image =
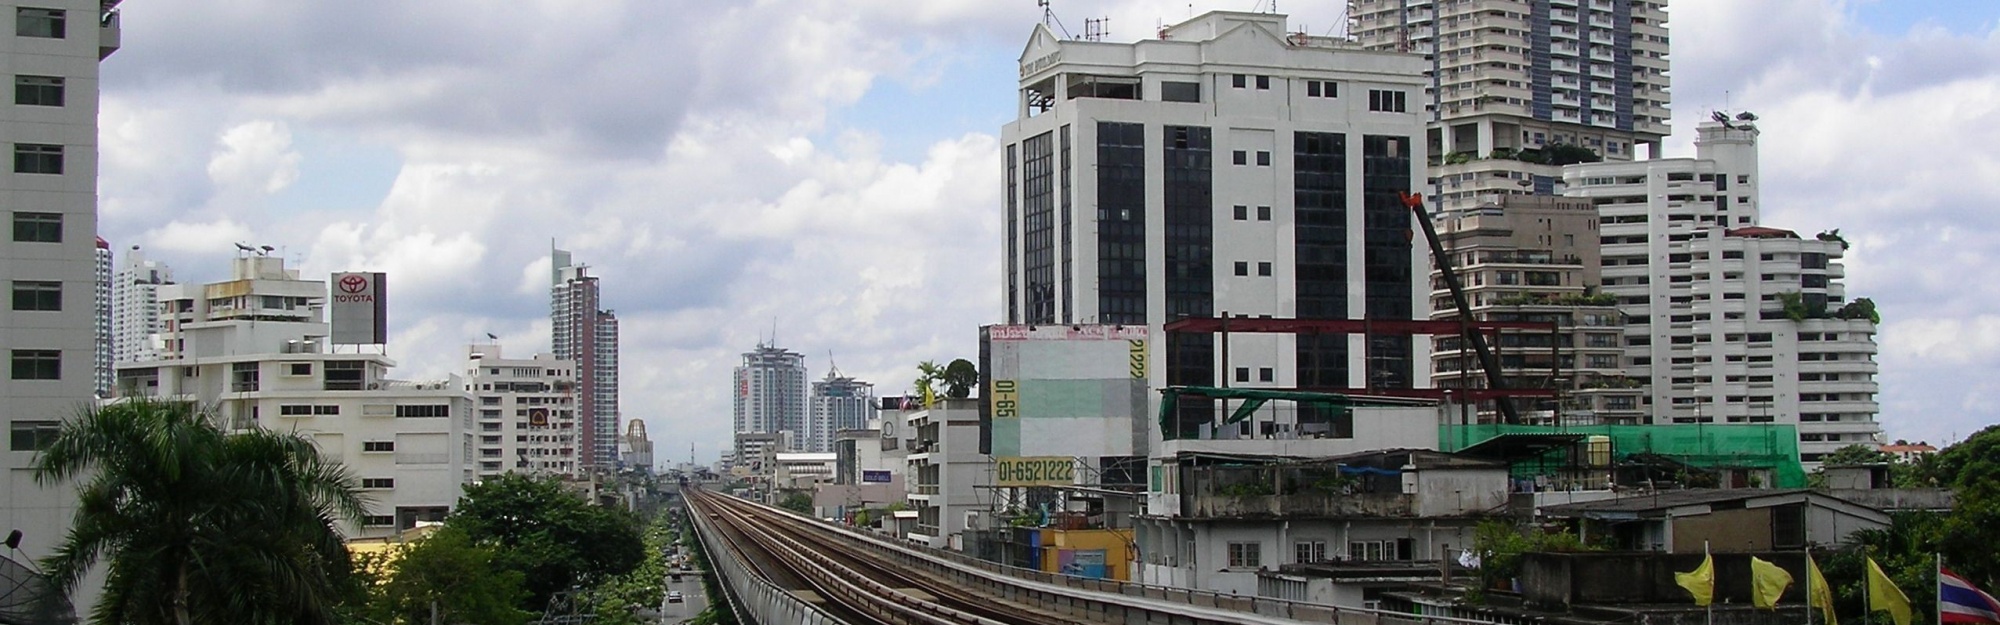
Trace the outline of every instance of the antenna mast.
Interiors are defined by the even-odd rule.
[[[1108,22],[1108,17],[1100,18],[1087,18],[1085,21],[1083,39],[1094,42],[1103,41],[1108,34],[1107,26]]]

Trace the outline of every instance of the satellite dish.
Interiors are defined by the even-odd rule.
[[[55,589],[45,576],[10,558],[0,557],[0,625],[69,625],[77,622],[74,608],[69,599]],[[8,535],[9,544],[17,544],[18,530]]]
[[[1750,112],[1745,111],[1736,115],[1736,120],[1746,122],[1750,122],[1758,120],[1758,116]]]
[[[1711,120],[1727,125],[1730,121],[1729,115],[1721,111],[1714,111],[1711,116]]]

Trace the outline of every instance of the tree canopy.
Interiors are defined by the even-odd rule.
[[[951,361],[944,369],[942,375],[942,382],[945,387],[945,394],[952,399],[964,399],[970,396],[972,389],[978,385],[978,372],[974,364],[962,358]]]
[[[622,510],[593,505],[552,478],[536,478],[509,473],[467,487],[457,509],[445,524],[461,529],[475,545],[493,549],[497,565],[522,572],[530,610],[541,611],[555,593],[572,588],[588,588],[638,567],[644,555],[639,518]]]

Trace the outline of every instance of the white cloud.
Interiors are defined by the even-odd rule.
[[[146,232],[142,237],[148,248],[158,251],[211,255],[220,263],[232,253],[236,243],[250,241],[254,238],[249,226],[225,219],[213,222],[199,223],[172,221]]]
[[[209,177],[218,187],[271,194],[283,190],[298,179],[301,155],[292,149],[290,131],[284,123],[264,120],[240,124],[225,131],[217,141],[217,149],[206,166]]]

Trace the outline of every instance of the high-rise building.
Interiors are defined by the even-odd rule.
[[[1600,213],[1604,291],[1615,296],[1625,319],[1625,364],[1630,375],[1646,384],[1645,408],[1652,423],[1774,423],[1799,425],[1801,457],[1809,466],[1841,446],[1882,443],[1876,416],[1876,323],[1872,303],[1846,297],[1840,261],[1848,244],[1830,230],[1812,238],[1760,224],[1755,116],[1744,115],[1725,122],[1705,122],[1697,130],[1696,157],[1565,167],[1567,195],[1592,202]]]
[[[1065,39],[1038,25],[1021,58],[1016,120],[1003,126],[1005,320],[1012,325],[1057,324],[1146,325],[1163,346],[1148,350],[1144,369],[1151,385],[1302,387],[1324,389],[1409,388],[1429,381],[1418,373],[1430,346],[1409,336],[1325,334],[1240,334],[1231,336],[1226,359],[1214,334],[1164,333],[1162,326],[1179,318],[1237,316],[1324,320],[1429,318],[1429,290],[1412,278],[1428,271],[1427,249],[1411,243],[1412,215],[1399,198],[1425,179],[1422,57],[1361,49],[1344,40],[1288,32],[1284,15],[1217,11],[1163,29],[1160,38],[1127,44]]]
[[[309,435],[324,456],[340,461],[358,477],[370,508],[358,524],[340,520],[339,529],[346,537],[385,537],[423,522],[443,520],[475,475],[471,464],[473,403],[461,377],[420,382],[392,379],[393,361],[379,351],[331,349],[327,281],[304,279],[281,258],[244,253],[233,260],[231,279],[217,283],[165,285],[158,292],[163,310],[163,351],[158,359],[119,365],[117,385],[122,394],[192,402],[207,408],[222,427],[234,429],[257,426]]]
[[[25,475],[47,433],[94,399],[97,346],[95,304],[96,197],[99,62],[117,50],[122,32],[114,2],[99,0],[50,0],[26,6],[7,5],[16,16],[16,31],[0,53],[13,74],[15,98],[0,108],[0,129],[12,150],[11,169],[0,176],[0,192],[13,199],[0,209],[6,232],[0,239],[0,284],[10,285],[10,305],[0,308],[0,351],[8,361],[0,386],[0,419],[9,423],[14,443],[5,463],[11,475]],[[0,486],[0,522],[24,532],[17,560],[47,557],[66,532],[77,504],[70,484],[45,488],[18,478]],[[84,582],[75,602],[83,613],[95,602],[99,590],[95,581]]]
[[[812,382],[809,403],[809,414],[803,451],[816,452],[832,452],[837,432],[844,430],[862,429],[877,414],[872,384],[841,375],[838,369],[830,366],[830,370],[822,380]]]
[[[1483,196],[1518,194],[1550,195],[1560,191],[1561,165],[1598,159],[1617,161],[1639,158],[1642,145],[1648,158],[1660,156],[1659,143],[1669,132],[1669,48],[1666,0],[1354,0],[1350,5],[1350,32],[1366,48],[1426,54],[1430,80],[1422,105],[1431,124],[1427,141],[1434,190],[1433,209],[1476,208]]]
[[[97,236],[96,241],[94,272],[95,279],[94,288],[93,317],[95,321],[95,345],[93,375],[95,396],[101,398],[110,397],[112,389],[113,371],[112,367],[114,351],[112,329],[112,312],[113,258],[109,243]]]
[[[627,424],[625,431],[619,438],[621,468],[651,473],[654,469],[653,444],[647,433],[644,421],[640,419],[632,419]]]
[[[784,434],[782,451],[795,451],[806,446],[803,440],[807,433],[806,368],[803,355],[773,345],[761,343],[755,349],[742,355],[742,364],[734,369],[734,390],[733,431],[738,434],[737,457],[739,462],[749,456],[742,445],[743,434]]]
[[[576,362],[579,461],[585,468],[610,469],[616,465],[619,416],[619,340],[617,319],[612,311],[600,307],[599,277],[588,275],[588,266],[574,264],[568,251],[552,249],[552,350],[556,358]]]
[[[1555,323],[1556,333],[1507,329],[1488,339],[1508,389],[1551,389],[1557,397],[1512,399],[1525,424],[1627,424],[1639,421],[1642,392],[1623,375],[1624,325],[1613,296],[1601,290],[1597,209],[1588,199],[1515,195],[1492,197],[1480,207],[1446,211],[1437,220],[1440,241],[1451,257],[1475,321]],[[1435,336],[1431,370],[1434,387],[1486,389],[1488,382],[1475,350],[1459,336]],[[1459,313],[1440,271],[1432,271],[1433,319],[1458,319]],[[1458,418],[1473,422],[1494,422],[1494,405],[1482,402],[1476,419],[1469,409],[1458,410]]]
[[[476,471],[481,478],[512,472],[546,475],[574,475],[578,473],[577,450],[576,375],[574,362],[539,353],[531,358],[506,358],[499,344],[481,344],[468,347],[468,388],[478,405]]]
[[[112,349],[114,362],[122,364],[157,359],[160,355],[156,340],[162,329],[158,294],[161,286],[174,283],[171,267],[147,258],[137,245],[128,248],[114,275],[112,289]]]

